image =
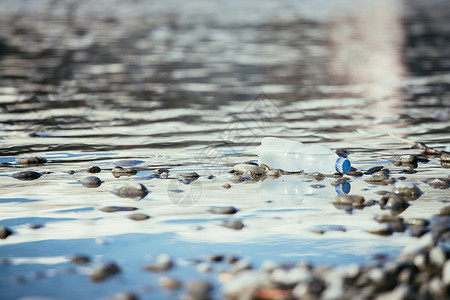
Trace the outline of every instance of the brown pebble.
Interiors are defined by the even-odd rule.
[[[9,236],[13,234],[13,232],[8,228],[4,226],[3,226],[1,227],[0,228],[0,239],[5,239]]]
[[[407,182],[398,182],[400,183],[396,183],[393,187],[393,193],[404,197],[405,199],[410,200],[414,200],[420,197],[422,193],[421,191],[416,184]]]
[[[142,213],[136,213],[129,215],[128,218],[135,221],[139,221],[146,220],[150,218],[151,217],[147,215]]]
[[[368,231],[369,233],[383,236],[387,236],[392,234],[393,233],[393,229],[388,225],[378,229],[374,230],[370,230]]]
[[[131,168],[124,168],[119,166],[115,166],[112,171],[113,176],[117,178],[123,176],[129,176],[136,175],[137,173],[137,169]]]
[[[391,163],[392,162],[409,163],[416,163],[417,161],[417,156],[413,155],[403,155],[399,156],[394,156],[390,158]]]
[[[278,169],[271,169],[267,171],[266,170],[266,175],[270,177],[278,178],[279,177],[282,175],[281,171]]]
[[[108,206],[106,207],[101,208],[101,211],[111,213],[111,212],[126,211],[133,211],[139,209],[135,207],[130,207],[112,206]]]
[[[400,216],[384,215],[380,215],[382,216],[377,216],[375,219],[380,223],[386,223],[398,221],[403,221],[403,218],[399,217]]]
[[[387,180],[389,177],[388,173],[386,171],[382,170],[377,172],[376,172],[370,177],[366,179],[366,182],[371,183],[381,182]]]
[[[215,207],[211,207],[208,211],[215,214],[234,214],[239,211],[234,207],[232,206],[219,207],[217,206]]]
[[[162,174],[161,172],[161,178],[166,179],[168,178],[169,174],[167,172],[163,172]]]
[[[433,188],[440,189],[445,189],[449,188],[450,184],[450,180],[446,178],[427,178],[423,181],[426,183],[431,187]]]
[[[173,277],[165,276],[158,278],[158,282],[161,287],[166,289],[169,290],[176,290],[180,288],[181,286],[181,281]]]
[[[88,256],[82,255],[75,255],[71,257],[71,262],[75,264],[87,264],[91,262],[90,258]]]
[[[359,195],[339,195],[335,197],[333,201],[334,204],[343,205],[352,205],[353,203],[357,203],[361,204],[364,203],[364,197],[363,197]]]
[[[231,187],[231,185],[227,183],[223,185],[223,188],[228,189],[232,188]]]
[[[97,166],[91,166],[87,168],[87,172],[90,173],[99,173],[101,172],[101,168]]]
[[[17,159],[17,161],[19,164],[26,165],[38,165],[45,164],[47,161],[47,159],[43,157],[39,156],[33,156],[29,157],[24,157]]]
[[[169,171],[167,168],[158,168],[154,170],[155,173],[160,174],[167,173],[168,175]]]
[[[450,162],[450,153],[443,153],[440,157],[441,161],[446,162]]]
[[[442,216],[450,216],[450,205],[448,206],[446,206],[440,209],[439,215]]]
[[[117,264],[113,263],[107,263],[98,267],[92,272],[91,276],[91,280],[97,282],[102,281],[106,279],[111,276],[121,272],[121,271]]]

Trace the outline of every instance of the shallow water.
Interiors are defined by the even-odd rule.
[[[0,166],[0,223],[15,233],[0,242],[2,299],[16,299],[27,296],[43,296],[61,299],[104,298],[128,290],[144,299],[177,298],[182,291],[168,293],[157,286],[160,275],[144,271],[141,267],[163,252],[171,256],[177,266],[167,273],[186,281],[195,278],[206,278],[215,284],[214,297],[221,298],[217,274],[227,263],[212,264],[213,273],[201,273],[192,261],[216,254],[235,255],[257,266],[266,260],[285,262],[309,261],[318,264],[374,263],[381,254],[391,259],[417,240],[407,232],[382,237],[366,232],[380,227],[374,216],[391,213],[376,205],[349,212],[331,205],[337,193],[330,177],[320,182],[307,175],[286,175],[279,178],[232,183],[228,171],[234,164],[258,159],[251,151],[266,136],[275,136],[348,149],[353,166],[362,172],[376,165],[390,168],[393,179],[415,183],[424,194],[400,214],[405,218],[429,218],[450,201],[449,191],[431,188],[422,181],[430,177],[448,177],[450,172],[435,156],[419,163],[414,174],[401,173],[406,167],[392,165],[388,159],[394,155],[422,153],[386,134],[391,133],[441,149],[450,143],[450,59],[445,51],[449,46],[449,6],[444,0],[428,6],[425,1],[413,1],[406,7],[399,1],[337,1],[333,6],[323,1],[247,1],[245,5],[237,1],[135,1],[131,3],[74,1],[2,1],[0,15],[0,124],[2,132]],[[349,193],[379,200],[378,191],[392,191],[392,185],[381,186],[365,183],[366,175],[349,180]],[[117,184],[140,182],[151,192],[139,201],[118,197],[110,192]],[[118,263],[123,272],[101,283],[90,282],[89,274],[93,266],[110,261]],[[106,206],[134,206],[152,218],[140,222],[128,219],[129,211],[107,213],[99,210]],[[36,166],[21,166],[16,159],[32,155],[44,156],[49,162]],[[26,169],[44,173],[39,179],[27,181],[12,178],[12,174]],[[239,211],[233,216],[212,214],[206,211],[213,206],[235,206]],[[137,175],[116,177],[110,171],[116,165],[137,168]],[[69,262],[73,254],[86,254],[94,260],[89,266],[76,266]],[[177,174],[195,170],[201,177],[188,185],[176,180]],[[90,175],[98,176],[103,182],[98,188],[86,188],[78,181]],[[240,219],[246,226],[240,231],[220,226],[226,219]],[[153,178],[155,168],[169,168],[169,179]],[[97,165],[103,170],[97,174],[88,174],[86,168]],[[32,230],[29,224],[43,226]]]

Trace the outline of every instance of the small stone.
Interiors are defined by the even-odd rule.
[[[116,294],[110,298],[105,299],[108,300],[139,300],[139,297],[136,295],[132,293],[125,292],[121,293],[123,292]]]
[[[83,186],[89,188],[95,188],[99,187],[102,183],[102,182],[98,177],[94,176],[89,176],[84,178],[80,181]]]
[[[0,228],[0,239],[5,239],[9,236],[13,234],[13,232],[8,228],[4,226],[3,226],[1,227]]]
[[[400,156],[395,156],[390,158],[391,163],[392,162],[409,163],[416,163],[418,159],[417,160],[417,156],[413,155],[402,155]]]
[[[386,225],[378,229],[368,231],[369,233],[383,236],[387,236],[392,234],[393,233],[393,229],[388,225],[386,223]]]
[[[91,275],[91,280],[97,282],[102,281],[106,279],[111,276],[121,272],[120,268],[114,263],[107,263],[100,266],[93,271]]]
[[[222,226],[232,229],[236,230],[240,230],[245,227],[244,226],[243,222],[239,220],[225,220],[224,222],[223,220]]]
[[[169,255],[164,254],[160,254],[162,255],[157,256],[154,262],[153,263],[144,265],[143,268],[148,271],[153,272],[164,272],[170,270],[174,265],[173,261],[172,260]]]
[[[169,174],[167,172],[163,172],[162,174],[161,172],[161,178],[166,179],[168,178]]]
[[[384,167],[382,166],[376,166],[372,167],[365,171],[364,174],[369,175],[373,174],[380,171],[384,169]]]
[[[444,162],[450,162],[450,153],[447,152],[443,153],[440,157],[441,161]]]
[[[129,168],[124,168],[119,166],[115,166],[112,171],[113,176],[117,178],[118,178],[122,176],[129,176],[136,175],[137,173],[137,169]]]
[[[263,163],[258,166],[260,167],[266,172],[270,170],[270,168],[265,164]]]
[[[35,180],[41,177],[44,174],[34,171],[20,171],[22,172],[18,172],[11,175],[14,178],[20,180]]]
[[[88,256],[82,255],[75,255],[71,257],[71,262],[75,264],[87,264],[91,262],[90,258]]]
[[[449,188],[450,184],[450,180],[446,178],[428,178],[423,181],[428,184],[430,187],[438,189],[445,189]]]
[[[366,179],[366,182],[371,183],[375,183],[384,181],[390,178],[387,172],[383,170],[381,171],[375,172],[370,178]]]
[[[380,223],[398,222],[398,221],[402,222],[403,220],[403,218],[397,216],[387,215],[380,215],[382,216],[377,216],[375,219]]]
[[[46,163],[47,161],[47,159],[43,157],[39,156],[33,156],[31,157],[24,157],[17,159],[17,162],[20,164],[29,166],[30,165],[41,165]]]
[[[120,185],[113,188],[112,193],[119,197],[126,198],[141,199],[145,197],[148,193],[148,192],[147,188],[143,185],[139,183],[130,183],[132,184]]]
[[[198,179],[200,177],[198,173],[194,172],[187,172],[185,173],[180,174],[176,177],[179,178],[188,179],[193,181],[194,180]]]
[[[151,217],[147,215],[142,213],[136,213],[129,215],[128,218],[135,221],[139,221],[146,220],[150,218]]]
[[[223,254],[215,254],[217,255],[213,255],[208,258],[209,261],[218,263],[219,262],[223,261],[225,257]]]
[[[187,292],[192,298],[193,299],[200,300],[205,299],[203,300],[210,299],[210,294],[213,288],[211,284],[207,281],[203,280],[192,280],[186,284],[186,288]]]
[[[408,200],[414,200],[420,197],[422,193],[420,189],[413,183],[403,182],[399,182],[394,185],[393,189],[393,193],[404,197]]]
[[[101,172],[101,168],[97,166],[91,166],[87,168],[87,172],[90,173],[99,173]]]
[[[241,163],[242,164],[237,164],[233,167],[232,171],[241,174],[243,174],[249,171],[256,175],[261,175],[265,173],[264,169],[256,165],[251,164]]]
[[[409,226],[415,226],[424,227],[429,225],[429,221],[425,219],[417,218],[409,218],[404,220],[405,224],[407,224]]]
[[[173,277],[165,276],[158,278],[158,282],[161,287],[168,290],[176,290],[180,288],[181,286],[181,281]]]
[[[211,207],[208,211],[215,214],[234,214],[239,211],[234,207],[232,206],[227,206],[223,207]]]
[[[387,194],[385,197],[384,195],[380,201],[380,204],[382,208],[386,208],[390,209],[395,213],[399,213],[405,210],[409,205],[403,198],[396,194]]]
[[[227,183],[223,185],[223,188],[228,189],[232,188],[231,187],[231,185]]]
[[[111,213],[111,212],[126,211],[133,211],[139,209],[135,207],[130,207],[112,206],[108,206],[106,207],[101,208],[101,211]]]
[[[170,171],[168,169],[164,168],[158,168],[154,170],[155,173],[160,174],[167,173],[167,175]]]
[[[365,198],[359,195],[339,195],[334,198],[333,203],[339,205],[351,205],[354,203],[360,204],[364,203]]]
[[[278,178],[279,177],[282,175],[281,171],[278,169],[271,169],[267,171],[266,170],[266,175],[270,177]]]
[[[442,216],[450,216],[450,205],[448,206],[446,206],[440,209],[439,215]]]
[[[441,267],[445,262],[447,258],[446,259],[446,254],[444,250],[442,248],[438,247],[434,247],[430,250],[429,255],[429,259],[430,263],[434,265],[436,267]]]
[[[308,175],[319,181],[323,180],[325,177],[325,175],[321,173],[317,172],[315,172],[311,174]]]

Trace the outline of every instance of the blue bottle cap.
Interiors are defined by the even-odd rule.
[[[349,160],[345,158],[341,157],[340,157],[336,160],[335,167],[336,171],[341,172],[339,173],[344,173],[350,170],[351,164]]]

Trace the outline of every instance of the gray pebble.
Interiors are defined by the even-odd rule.
[[[210,299],[210,294],[213,288],[213,286],[208,281],[202,280],[192,280],[186,284],[186,288],[188,295],[195,299],[199,300],[204,299]]]
[[[265,173],[264,169],[256,165],[251,164],[241,163],[242,164],[237,164],[233,167],[232,171],[241,174],[243,174],[249,171],[256,175],[260,175]]]
[[[238,211],[235,207],[231,206],[227,206],[221,207],[217,206],[215,207],[211,207],[208,211],[215,214],[234,214]]]
[[[373,167],[372,167],[365,171],[364,174],[369,175],[373,174],[382,170],[383,169],[385,168],[382,166],[375,166]]]
[[[95,268],[90,277],[92,281],[98,282],[106,279],[111,276],[121,272],[121,271],[117,264],[113,263],[107,263]]]
[[[391,163],[392,162],[409,163],[416,163],[417,161],[417,156],[413,155],[403,155],[399,156],[394,156],[390,158]]]
[[[117,178],[118,178],[122,176],[129,176],[136,175],[137,173],[137,169],[129,168],[124,168],[119,166],[115,166],[112,171],[113,176]]]
[[[130,207],[112,206],[108,206],[106,207],[101,208],[101,211],[110,213],[110,212],[127,211],[133,211],[139,209],[135,207]]]
[[[239,220],[224,220],[222,224],[222,226],[232,229],[236,230],[240,230],[245,227],[244,226],[243,222]]]
[[[191,181],[198,179],[200,177],[198,173],[194,172],[188,172],[184,173],[177,175],[177,177],[179,180],[186,179],[193,180]]]
[[[148,192],[147,188],[143,185],[139,183],[129,183],[131,184],[121,185],[117,186],[113,188],[112,193],[119,197],[126,198],[141,199],[145,197],[148,193]]]
[[[281,176],[282,174],[280,170],[278,169],[269,169],[271,170],[267,170],[266,173],[267,176],[277,178]]]
[[[365,200],[364,197],[363,197],[359,195],[339,195],[334,198],[333,203],[339,205],[351,205],[354,203],[360,204],[364,203]]]
[[[174,266],[174,262],[172,260],[169,255],[163,254],[162,254],[157,257],[156,258],[154,262],[150,264],[146,264],[142,267],[146,270],[152,272],[164,272],[169,270]]]
[[[0,239],[5,239],[9,236],[13,234],[13,232],[8,228],[4,226],[1,226],[0,229]]]
[[[20,171],[22,172],[18,172],[11,175],[14,178],[20,180],[35,180],[41,177],[44,174],[34,171]]]
[[[385,197],[384,195],[380,201],[380,204],[382,208],[386,208],[391,209],[394,213],[399,213],[406,209],[409,205],[406,200],[405,200],[400,196],[396,194],[387,194]]]
[[[420,197],[422,193],[420,189],[418,188],[416,184],[412,183],[404,182],[399,182],[394,185],[393,189],[393,193],[404,197],[408,200],[414,200]]]
[[[98,177],[94,176],[90,176],[86,177],[81,180],[81,184],[85,187],[90,188],[95,188],[99,187],[102,183],[102,182]]]
[[[176,290],[180,288],[181,286],[181,281],[173,277],[165,276],[158,278],[158,282],[161,287],[168,290]]]
[[[129,215],[128,218],[135,221],[139,221],[146,220],[150,218],[151,217],[147,215],[142,213],[136,213]]]

